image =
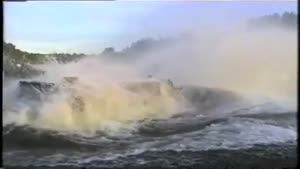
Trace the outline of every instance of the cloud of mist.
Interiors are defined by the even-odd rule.
[[[161,119],[169,117],[178,112],[181,106],[170,90],[169,86],[156,79],[150,79],[142,75],[132,65],[107,61],[102,59],[98,56],[89,56],[77,62],[66,64],[51,63],[51,64],[36,66],[47,73],[31,80],[54,83],[60,87],[59,92],[50,97],[50,100],[45,101],[39,106],[39,110],[35,118],[31,119],[32,112],[29,105],[23,104],[15,98],[5,101],[8,103],[20,103],[18,109],[14,110],[8,110],[4,112],[4,124],[12,123],[29,125],[41,128],[77,132],[84,134],[92,134],[97,131],[104,131],[111,134],[134,130],[137,122],[141,120]],[[71,87],[84,102],[84,108],[83,112],[74,112],[72,105],[72,95],[70,98],[69,87],[64,88],[63,77],[78,77],[79,81]],[[132,84],[138,84],[145,81],[149,82],[153,82],[153,86],[148,88],[141,85],[135,87],[142,91],[136,92],[127,88]],[[159,90],[160,95],[153,93],[153,90]],[[14,90],[19,90],[16,84]],[[162,84],[155,87],[156,83]]]
[[[142,71],[151,74],[155,77],[170,78],[179,84],[184,85],[188,84],[220,88],[232,90],[240,93],[277,98],[289,98],[296,99],[297,93],[297,32],[288,30],[280,29],[248,30],[240,28],[223,31],[198,31],[192,32],[188,38],[184,38],[177,43],[163,50],[153,52],[150,54],[145,54],[136,64]]]

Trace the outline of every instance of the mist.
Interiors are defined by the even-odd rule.
[[[146,81],[159,82],[159,79],[150,79],[142,75],[135,67],[130,64],[112,62],[107,60],[102,59],[98,56],[89,56],[77,62],[66,64],[51,63],[37,66],[34,67],[44,70],[46,74],[30,79],[36,81],[54,83],[59,86],[64,86],[63,77],[79,77],[79,83],[73,86],[84,101],[84,113],[74,114],[72,107],[70,107],[70,96],[68,93],[68,88],[63,88],[40,106],[35,118],[31,119],[30,112],[30,105],[17,100],[18,86],[17,88],[18,81],[13,81],[10,86],[4,88],[5,93],[8,97],[4,98],[7,109],[4,114],[4,124],[14,123],[20,125],[28,125],[40,128],[71,132],[77,132],[85,135],[94,134],[98,131],[102,131],[110,134],[110,135],[126,133],[130,132],[136,129],[137,121],[148,119],[165,119],[179,112],[184,107],[181,103],[173,97],[168,86],[163,84],[159,86],[160,95],[153,95],[151,89],[136,93],[126,87],[127,84],[137,83]],[[16,109],[9,109],[10,105],[17,103]],[[28,109],[30,113],[27,113]]]
[[[237,92],[246,95],[290,99],[295,100],[297,95],[297,32],[289,30],[277,28],[262,29],[256,30],[249,30],[241,28],[222,31],[198,31],[190,32],[189,36],[180,40],[167,48],[156,51],[141,57],[135,64],[141,71],[159,78],[170,78],[180,85],[194,85],[225,89]]]

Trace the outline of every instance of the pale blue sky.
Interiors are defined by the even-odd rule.
[[[162,37],[175,35],[193,29],[197,28],[201,29],[204,25],[217,26],[226,26],[244,21],[248,18],[269,14],[276,12],[281,13],[285,11],[297,11],[297,6],[296,1],[292,2],[191,2],[129,2],[97,2],[93,1],[87,2],[79,1],[49,2],[36,1],[34,2],[4,2],[4,35],[5,41],[13,43],[19,48],[31,52],[39,52],[43,53],[56,52],[71,52],[100,53],[106,47],[113,46],[120,49],[128,45],[134,41],[144,37]]]

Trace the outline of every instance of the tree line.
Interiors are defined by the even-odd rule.
[[[39,64],[43,64],[51,62],[66,63],[79,60],[80,59],[86,55],[82,54],[78,54],[74,53],[75,54],[61,53],[45,54],[35,53],[31,53],[18,49],[14,44],[10,43],[3,42],[3,73],[6,77],[25,78],[34,76],[39,75],[43,73],[43,71],[36,69],[33,65]]]
[[[249,22],[249,26],[252,28],[267,28],[272,26],[290,29],[297,29],[297,22],[298,14],[297,14],[293,12],[284,12],[284,13],[280,15],[281,14],[276,13],[269,15],[267,15],[252,19]]]

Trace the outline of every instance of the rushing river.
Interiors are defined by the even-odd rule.
[[[297,145],[296,108],[294,103],[267,100],[253,101],[231,92],[226,92],[221,90],[196,87],[183,87],[179,93],[188,101],[190,108],[183,109],[176,113],[168,113],[164,116],[159,116],[160,111],[176,111],[172,109],[164,109],[155,103],[149,103],[152,109],[148,109],[148,116],[135,116],[139,109],[143,114],[141,107],[134,108],[122,107],[124,100],[114,100],[109,97],[111,102],[106,102],[106,105],[113,104],[118,107],[124,109],[124,114],[120,116],[128,120],[111,121],[115,116],[102,115],[98,121],[106,124],[95,129],[95,124],[88,126],[82,125],[80,132],[74,126],[76,122],[71,125],[61,126],[58,118],[67,118],[66,114],[57,117],[57,123],[48,123],[44,120],[54,120],[48,116],[40,119],[46,127],[38,123],[29,122],[24,120],[25,116],[24,112],[10,109],[18,103],[7,105],[4,111],[4,127],[3,131],[4,143],[3,161],[5,166],[13,168],[23,167],[28,168],[91,168],[95,167],[110,168],[154,168],[158,167],[169,168],[177,167],[182,168],[192,167],[197,168],[218,168],[233,167],[252,168],[256,167],[263,168],[273,168],[296,167],[297,159],[296,147]],[[107,114],[120,109],[101,109],[93,108]],[[164,104],[170,103],[169,99],[165,98],[158,101]],[[46,112],[41,110],[39,116],[44,117]],[[125,99],[122,94],[117,94],[117,98]],[[126,112],[128,116],[134,116],[134,118],[126,118]],[[109,99],[103,95],[102,99]],[[136,100],[135,105],[141,103]],[[89,123],[96,123],[90,119]],[[62,111],[68,109],[55,109]],[[129,110],[137,112],[132,114]],[[97,119],[98,116],[91,116]],[[66,123],[68,119],[63,119]],[[155,106],[160,108],[154,109]]]

